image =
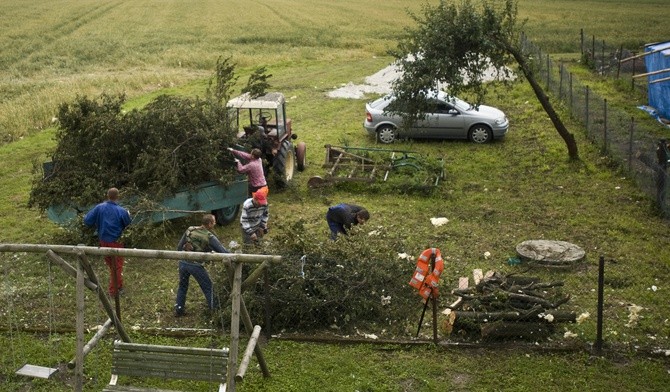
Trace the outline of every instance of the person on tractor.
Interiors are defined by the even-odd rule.
[[[257,148],[252,149],[250,153],[233,149],[232,147],[227,149],[236,157],[235,160],[238,172],[247,174],[248,180],[248,192],[249,196],[253,196],[257,191],[263,189],[266,196],[269,190],[267,188],[267,182],[264,173],[261,150]],[[248,163],[242,164],[239,159],[243,159]]]

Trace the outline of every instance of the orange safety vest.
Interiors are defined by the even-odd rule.
[[[422,252],[418,259],[415,271],[409,283],[409,285],[417,289],[422,297],[427,300],[432,295],[433,298],[437,298],[439,294],[438,287],[439,279],[444,268],[444,264],[439,248],[428,248]],[[435,255],[435,262],[432,271],[430,269],[430,260],[433,255]]]

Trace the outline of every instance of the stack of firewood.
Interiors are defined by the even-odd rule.
[[[574,312],[558,310],[559,306],[569,301],[570,296],[561,294],[563,282],[555,282],[543,283],[537,278],[514,275],[504,276],[498,272],[490,271],[484,275],[480,269],[473,270],[474,286],[469,286],[469,280],[466,276],[459,279],[459,287],[451,292],[459,298],[441,313],[446,316],[442,326],[447,333],[480,337],[484,339],[512,339],[516,338],[535,339],[546,337],[553,333],[557,323],[575,322],[576,316]]]

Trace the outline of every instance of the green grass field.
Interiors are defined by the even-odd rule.
[[[452,287],[474,268],[517,272],[505,262],[520,241],[538,238],[572,241],[587,250],[587,263],[575,271],[536,271],[549,279],[564,280],[572,297],[569,309],[592,314],[585,323],[567,327],[578,336],[567,345],[581,349],[560,352],[491,346],[477,349],[364,345],[329,345],[271,340],[264,350],[273,376],[266,381],[253,366],[238,389],[244,391],[555,391],[666,390],[669,379],[670,317],[666,280],[670,272],[670,243],[668,224],[654,215],[650,200],[584,137],[582,126],[563,114],[580,147],[581,162],[568,162],[564,145],[526,84],[518,84],[485,102],[506,111],[513,125],[505,141],[482,146],[461,142],[404,142],[394,146],[444,158],[448,177],[434,195],[428,197],[362,192],[331,188],[314,191],[305,186],[309,177],[323,174],[324,143],[377,147],[362,129],[365,99],[330,99],[326,93],[349,82],[358,84],[391,62],[387,52],[411,23],[406,8],[419,12],[422,2],[369,0],[155,1],[34,0],[0,3],[0,243],[49,243],[60,229],[26,205],[31,186],[33,165],[45,161],[54,146],[52,120],[58,105],[79,95],[126,92],[130,106],[142,105],[160,93],[202,95],[217,58],[231,56],[243,76],[257,66],[267,66],[273,90],[282,91],[288,99],[288,111],[300,140],[308,143],[308,166],[286,191],[271,193],[271,227],[283,228],[300,219],[306,229],[296,234],[327,240],[327,228],[323,218],[327,206],[344,200],[368,206],[373,217],[358,235],[377,229],[388,233],[390,250],[415,254],[436,243],[448,256],[445,283]],[[74,333],[50,334],[49,329],[74,330],[74,281],[55,269],[49,271],[43,255],[2,253],[0,259],[2,269],[0,327],[0,346],[7,348],[0,362],[0,391],[72,391],[72,374],[66,372],[47,382],[17,377],[12,372],[25,362],[43,365],[68,362],[74,354]],[[534,43],[558,57],[574,58],[579,49],[579,29],[633,50],[644,44],[668,39],[660,0],[630,3],[621,1],[520,0],[519,14],[528,19],[525,31]],[[124,319],[135,340],[193,345],[226,344],[218,335],[179,341],[132,329],[136,327],[210,327],[196,312],[202,295],[193,283],[187,300],[196,310],[193,316],[177,320],[171,315],[176,283],[176,262],[128,260],[126,281],[134,283],[123,302]],[[606,257],[605,356],[591,357],[588,349],[595,339],[597,259]],[[105,340],[87,357],[85,390],[101,390],[109,379],[111,338]],[[92,328],[105,320],[93,296],[87,293],[87,324]],[[170,228],[152,247],[173,249],[184,227]],[[216,229],[223,241],[240,240],[237,226],[233,225]],[[451,223],[436,230],[428,222],[432,216],[446,216]],[[630,325],[628,305],[642,306],[641,319]],[[96,260],[95,271],[106,282],[107,268]],[[415,327],[418,315],[408,315],[408,323]],[[187,390],[212,390],[201,386],[185,386]],[[22,328],[43,333],[19,333]]]

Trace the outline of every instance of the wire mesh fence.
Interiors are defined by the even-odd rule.
[[[532,54],[539,78],[544,84],[544,88],[566,106],[573,117],[584,124],[589,139],[601,147],[602,151],[629,176],[634,179],[640,188],[656,205],[660,214],[665,217],[670,216],[670,204],[666,197],[668,180],[668,146],[667,142],[654,136],[654,124],[636,122],[634,117],[622,109],[610,105],[606,99],[590,88],[588,84],[569,72],[561,62],[554,62],[548,54],[524,38],[523,43],[524,50]],[[610,53],[603,43],[596,47],[595,40],[590,52],[595,48],[600,50],[600,59],[587,53],[586,57],[591,56],[595,69],[612,76],[620,76],[620,69],[613,71],[614,66],[608,65],[613,61],[619,62],[620,54],[614,54],[605,59],[604,53]]]

